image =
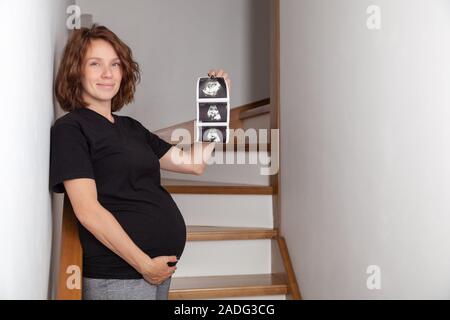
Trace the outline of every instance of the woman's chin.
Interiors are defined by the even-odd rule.
[[[107,101],[112,100],[112,99],[116,94],[117,93],[113,94],[111,93],[107,94],[103,93],[98,93],[100,94],[97,94],[95,98],[98,100],[103,101]]]

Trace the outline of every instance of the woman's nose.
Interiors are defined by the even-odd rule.
[[[110,67],[104,67],[102,74],[103,77],[112,77],[112,71]]]

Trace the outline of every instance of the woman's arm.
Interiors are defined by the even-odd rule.
[[[215,142],[206,144],[204,143],[194,143],[194,144],[189,151],[182,150],[176,147],[172,147],[164,156],[160,158],[160,165],[161,169],[169,171],[188,174],[201,175],[203,174],[206,166],[206,163],[210,158],[215,146]]]
[[[194,147],[188,153],[176,147],[172,147],[164,156],[160,158],[160,165],[161,169],[174,172],[181,173],[199,175],[203,175],[206,165],[206,163],[210,158],[215,146],[215,141],[206,145],[203,143],[194,143]],[[231,81],[228,76],[228,74],[222,69],[213,69],[208,72],[208,77],[223,77],[226,82],[227,82],[229,91],[231,91]],[[186,160],[181,163],[177,160],[181,158]],[[199,151],[195,146],[202,150]]]
[[[111,213],[100,204],[97,200],[97,191],[94,179],[83,178],[64,180],[64,186],[71,202],[75,215],[82,225],[90,232],[103,244],[123,259],[140,273],[149,282],[153,284],[159,284],[167,278],[171,276],[176,267],[169,267],[166,262],[174,262],[177,260],[175,256],[167,257],[169,256],[151,258],[136,245]]]

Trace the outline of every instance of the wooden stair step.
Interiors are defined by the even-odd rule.
[[[169,193],[180,194],[236,194],[269,195],[273,195],[273,186],[264,186],[240,184],[214,182],[182,180],[174,179],[161,179],[161,184]]]
[[[278,274],[256,274],[254,275],[213,276],[197,277],[176,277],[172,278],[169,295],[169,299],[175,300],[188,299],[204,299],[213,298],[236,297],[254,296],[275,295],[286,295],[288,291],[287,284],[285,276]]]
[[[257,144],[257,145],[245,143],[245,150],[246,152],[253,151],[264,151],[271,152],[271,143],[265,144]],[[236,144],[235,143],[234,151],[236,152],[240,150],[240,145]]]
[[[266,239],[273,239],[277,237],[278,233],[276,229],[262,228],[229,227],[203,226],[187,226],[187,241],[204,241],[227,240],[243,240]]]
[[[265,144],[251,144],[247,143],[243,144],[238,144],[236,141],[233,145],[232,143],[233,148],[232,149],[234,152],[243,151],[247,152],[252,151],[264,151],[271,152],[271,144],[270,142]],[[216,143],[216,145],[215,149],[221,151],[225,152],[229,149],[231,149],[230,144]]]

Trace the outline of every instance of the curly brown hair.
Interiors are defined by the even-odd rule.
[[[140,73],[139,66],[133,59],[131,49],[116,35],[106,27],[95,24],[90,28],[83,28],[73,31],[65,47],[62,59],[60,63],[55,82],[55,95],[62,109],[66,111],[71,111],[78,108],[85,108],[87,104],[82,98],[83,89],[81,80],[83,73],[83,61],[91,41],[95,39],[102,39],[109,42],[113,47],[117,54],[121,62],[122,74],[122,81],[118,92],[113,98],[111,102],[111,111],[114,112],[120,110],[125,105],[133,101],[137,83],[140,81]]]

